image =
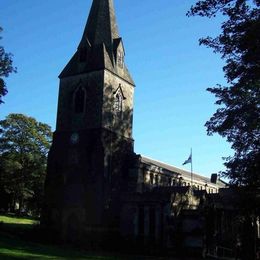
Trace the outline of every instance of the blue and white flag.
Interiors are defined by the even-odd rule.
[[[191,153],[189,157],[183,164],[184,165],[190,163],[192,163],[192,155]]]

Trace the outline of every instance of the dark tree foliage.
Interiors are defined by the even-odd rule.
[[[6,53],[4,47],[2,46],[0,46],[0,104],[3,103],[4,103],[2,99],[7,93],[8,92],[7,89],[6,82],[5,84],[4,78],[8,77],[10,73],[16,72],[16,68],[14,67],[13,66],[13,55],[10,53]],[[0,34],[3,30],[0,26]],[[3,37],[0,37],[0,41],[2,38]]]
[[[207,89],[210,92],[214,94],[217,99],[216,103],[219,107],[214,114],[206,124],[208,134],[217,133],[226,138],[231,144],[235,152],[233,157],[227,157],[225,165],[227,169],[223,174],[231,180],[231,183],[239,185],[246,185],[256,187],[260,187],[260,78],[260,1],[240,0],[203,0],[196,3],[190,10],[187,15],[192,16],[197,15],[210,18],[214,17],[218,14],[222,15],[225,19],[221,26],[221,33],[216,38],[208,37],[200,39],[200,43],[208,47],[213,49],[215,53],[221,54],[226,63],[223,69],[227,82],[227,86],[218,85]]]
[[[52,134],[51,129],[48,125],[36,121],[34,118],[28,117],[22,114],[9,114],[5,120],[0,121],[0,189],[2,193],[9,196],[9,209],[14,210],[18,204],[20,213],[23,210],[27,211],[30,210],[38,213],[43,195],[44,180],[46,175],[47,155],[50,146]],[[0,203],[2,202],[0,197]]]

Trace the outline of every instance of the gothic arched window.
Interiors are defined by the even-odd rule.
[[[75,93],[74,100],[74,109],[75,113],[83,113],[84,111],[85,105],[85,101],[86,95],[84,89],[81,87],[77,89]]]
[[[121,114],[122,110],[122,103],[123,99],[122,95],[120,91],[119,91],[115,94],[114,105],[114,109],[115,113]]]

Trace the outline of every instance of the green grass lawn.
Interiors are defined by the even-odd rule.
[[[31,229],[36,225],[39,224],[39,221],[29,218],[22,217],[18,217],[11,215],[0,215],[0,230],[9,232],[13,233],[17,233],[26,232],[26,230]]]
[[[89,253],[65,248],[64,246],[62,247],[43,245],[20,240],[16,238],[0,235],[0,259],[59,259],[102,259],[106,260],[113,259],[122,259],[112,256],[100,256],[94,253]]]
[[[37,224],[38,222],[39,221],[28,218],[18,217],[10,215],[0,215],[0,222],[4,223],[5,224],[17,224],[24,225],[22,224],[29,225]]]
[[[12,216],[13,215],[0,215],[0,224],[1,222],[0,231],[0,259],[52,259],[113,259],[117,259],[115,257],[97,256],[99,255],[85,253],[63,247],[44,245],[27,241],[24,241],[18,238],[17,234],[24,232],[33,228],[39,221],[28,218]]]

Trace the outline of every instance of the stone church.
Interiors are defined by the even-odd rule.
[[[80,241],[87,244],[101,245],[115,240],[132,245],[156,245],[169,248],[178,246],[181,235],[183,245],[198,247],[202,244],[203,229],[204,221],[199,213],[207,194],[217,194],[219,189],[225,187],[225,183],[220,180],[216,174],[209,178],[194,174],[192,180],[189,172],[143,156],[134,152],[134,142],[132,134],[133,110],[133,103],[135,84],[125,62],[125,56],[126,52],[123,41],[119,34],[112,0],[93,0],[90,12],[82,38],[74,54],[59,76],[60,82],[56,130],[54,133],[52,146],[48,158],[48,168],[45,186],[45,200],[42,216],[42,225],[51,229],[64,241]]]

